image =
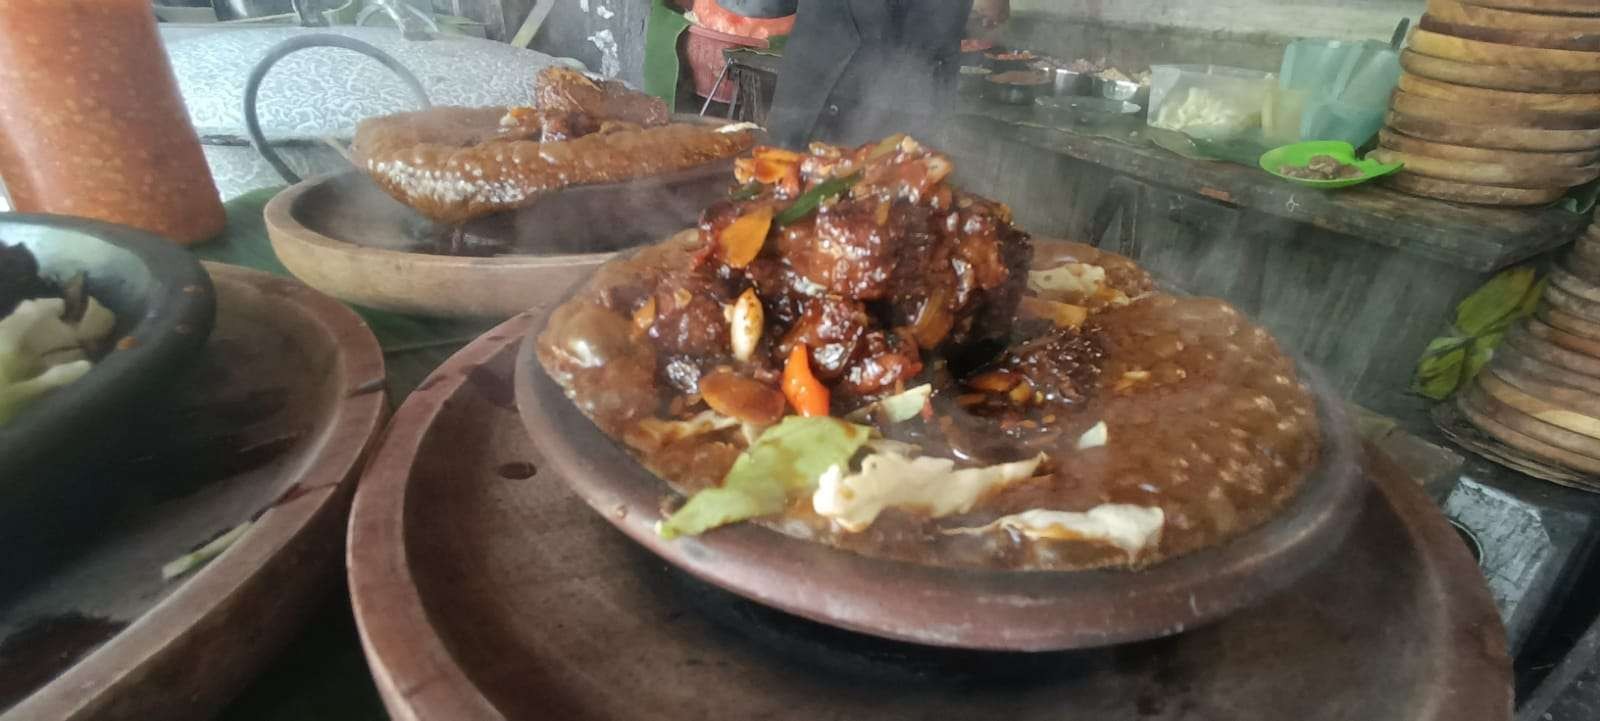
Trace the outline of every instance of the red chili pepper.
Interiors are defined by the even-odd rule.
[[[829,415],[830,395],[828,388],[813,375],[809,367],[809,352],[805,344],[796,344],[793,348],[783,370],[782,383],[784,394],[796,412],[805,417],[825,417]]]

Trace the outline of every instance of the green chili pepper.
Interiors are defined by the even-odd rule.
[[[781,227],[800,221],[812,214],[825,200],[842,194],[853,186],[860,178],[859,173],[842,178],[837,178],[818,184],[798,197],[794,203],[775,217],[774,222]]]
[[[764,188],[759,182],[752,182],[735,189],[730,192],[729,199],[733,201],[741,201],[753,199],[759,196],[762,192]]]

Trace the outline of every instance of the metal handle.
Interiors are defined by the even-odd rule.
[[[264,136],[257,113],[257,102],[260,85],[271,68],[285,57],[299,50],[314,47],[330,47],[347,49],[371,57],[399,76],[424,108],[432,107],[426,91],[418,79],[391,56],[371,44],[346,36],[330,34],[312,34],[290,38],[271,48],[252,70],[247,80],[244,98],[244,120],[251,143],[262,156],[288,184],[300,183],[301,178],[286,165]]]

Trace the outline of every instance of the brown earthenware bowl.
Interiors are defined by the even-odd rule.
[[[529,434],[545,459],[545,471],[559,476],[590,506],[636,542],[688,573],[749,599],[809,619],[863,633],[927,645],[992,650],[1040,651],[1090,648],[1173,635],[1220,619],[1277,593],[1323,562],[1341,543],[1370,488],[1359,468],[1360,446],[1342,403],[1318,374],[1301,366],[1317,397],[1324,436],[1322,458],[1298,492],[1272,520],[1228,542],[1140,570],[1053,572],[948,568],[877,559],[794,538],[754,524],[737,524],[695,537],[665,541],[654,530],[670,488],[588,420],[540,366],[535,351],[536,340],[552,310],[535,311],[532,329],[522,344],[514,379],[518,411]]]

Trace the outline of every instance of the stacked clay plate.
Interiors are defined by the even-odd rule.
[[[1600,476],[1600,224],[1592,225],[1565,258],[1553,268],[1537,313],[1510,331],[1492,361],[1457,398],[1458,408],[1475,426],[1506,445],[1535,460],[1591,477]],[[1600,491],[1600,481],[1583,484]]]
[[[1405,162],[1405,170],[1387,180],[1392,186],[1412,194],[1456,202],[1509,206],[1539,205],[1560,199],[1569,189],[1600,177],[1600,4],[1592,0],[1431,0],[1401,59],[1403,72],[1374,157],[1385,162]]]

